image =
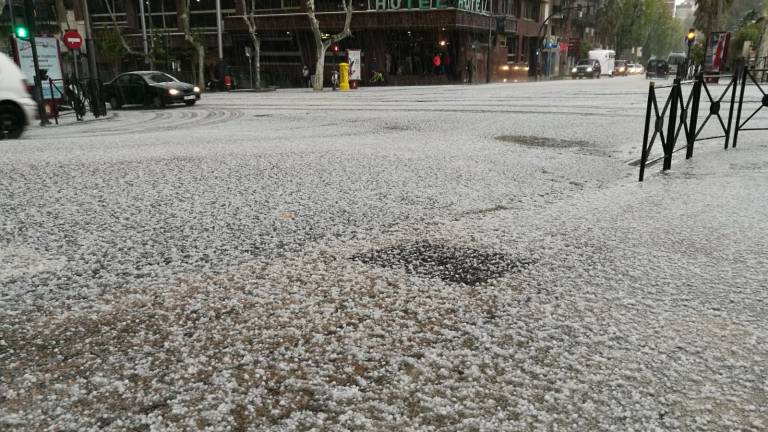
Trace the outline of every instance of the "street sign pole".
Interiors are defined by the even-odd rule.
[[[85,24],[86,36],[85,42],[88,60],[90,94],[94,109],[94,114],[97,118],[106,115],[106,107],[102,102],[96,57],[96,52],[91,22],[91,18],[88,6],[88,1],[82,1]]]
[[[45,110],[44,105],[42,86],[42,82],[35,39],[36,26],[33,0],[24,0],[24,14],[26,25],[29,31],[29,40],[31,47],[34,69],[34,79],[35,91],[38,102],[38,111],[40,118],[40,125],[43,126],[49,124]]]

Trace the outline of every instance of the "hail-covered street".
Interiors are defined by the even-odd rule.
[[[660,174],[661,163],[648,168],[644,183],[637,182],[648,82],[639,77],[594,80],[464,86],[364,88],[346,93],[300,89],[205,94],[196,107],[112,110],[107,118],[31,129],[18,141],[0,141],[0,429],[10,431],[403,431],[653,430],[756,431],[768,429],[768,145],[764,132],[742,132],[736,148],[725,151],[720,139],[698,143],[692,160],[677,152],[670,172]]]

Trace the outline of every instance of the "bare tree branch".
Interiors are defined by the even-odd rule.
[[[136,51],[131,48],[127,42],[124,36],[122,31],[119,26],[115,15],[110,5],[108,0],[103,0],[106,7],[111,20],[115,31],[119,36],[121,43],[128,54],[143,57],[146,64],[150,63],[149,55],[142,52]]]

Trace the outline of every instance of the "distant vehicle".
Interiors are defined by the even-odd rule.
[[[613,76],[614,72],[615,51],[611,50],[606,50],[601,49],[597,50],[590,50],[588,54],[588,58],[596,60],[600,63],[601,69],[601,74],[604,75]]]
[[[673,75],[677,75],[679,70],[685,67],[686,59],[686,55],[682,53],[670,53],[667,59],[667,62],[669,66],[669,74]]]
[[[119,109],[126,105],[143,105],[161,108],[174,103],[183,103],[189,106],[194,105],[201,97],[201,92],[199,88],[191,84],[182,82],[166,73],[155,71],[138,71],[121,74],[104,85],[104,96],[113,109]]]
[[[0,139],[6,138],[17,139],[22,135],[25,129],[37,115],[37,104],[32,98],[24,74],[14,62],[4,54],[0,53]]]
[[[614,75],[619,76],[627,76],[629,73],[629,69],[628,64],[626,60],[616,60],[614,63]]]
[[[572,79],[591,78],[600,78],[601,72],[601,65],[599,61],[594,59],[583,59],[578,62],[571,72]]]
[[[507,62],[509,63],[503,65],[499,67],[498,75],[502,80],[504,82],[514,82],[523,81],[527,80],[529,69],[528,63]]]
[[[651,78],[653,77],[666,79],[669,73],[669,64],[665,60],[661,59],[651,59],[648,64],[646,68],[646,78]]]
[[[637,63],[631,63],[627,65],[629,75],[637,74],[641,74],[645,71],[642,65]]]

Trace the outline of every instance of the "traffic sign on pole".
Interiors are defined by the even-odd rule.
[[[81,35],[77,31],[73,30],[69,30],[63,34],[62,39],[64,44],[67,48],[72,50],[76,50],[81,48],[83,43],[83,39]]]

